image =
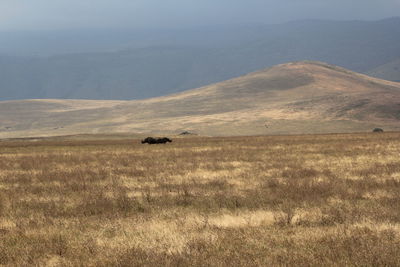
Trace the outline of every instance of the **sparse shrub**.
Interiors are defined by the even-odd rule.
[[[375,133],[380,133],[385,131],[381,128],[374,128],[373,131]]]
[[[337,203],[336,205],[323,207],[321,210],[323,215],[321,224],[325,225],[346,224],[351,224],[355,223],[359,221],[363,218],[363,214],[361,210],[357,209],[357,207],[352,207],[351,205],[344,203]]]
[[[183,184],[181,188],[180,187],[178,191],[178,195],[177,202],[176,200],[177,205],[186,206],[188,206],[192,204],[193,202],[193,196],[189,185],[187,184]]]
[[[142,198],[146,200],[147,203],[151,203],[154,199],[153,199],[150,187],[146,187],[144,191],[142,193]]]
[[[122,192],[118,192],[117,196],[115,198],[116,205],[116,209],[118,212],[122,212],[125,216],[126,215],[135,209],[136,205],[136,200],[137,199],[128,197],[126,193],[123,190]]]
[[[84,202],[77,208],[77,212],[78,211],[82,213],[86,216],[100,216],[109,213],[115,213],[114,204],[113,200],[105,196],[103,193],[99,192],[95,192],[88,195]]]
[[[123,190],[121,190],[117,195],[116,199],[115,199],[117,211],[125,215],[126,216],[130,214],[132,212],[144,212],[146,211],[146,207],[134,197],[128,197],[127,193]]]
[[[11,259],[10,260],[9,254],[6,247],[2,246],[0,246],[0,265],[7,265]]]
[[[7,200],[4,194],[0,192],[0,217],[4,216],[7,210],[8,206]]]
[[[61,257],[64,257],[67,252],[68,248],[67,240],[62,234],[58,234],[54,236],[52,236],[51,241],[51,246],[52,246],[54,250],[54,254],[55,254]]]
[[[291,201],[286,200],[280,205],[277,215],[276,213],[274,219],[276,224],[282,226],[288,226],[292,224],[293,222],[293,218],[295,217],[297,208],[295,203]]]

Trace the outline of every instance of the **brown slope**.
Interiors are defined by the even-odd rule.
[[[13,101],[0,103],[0,122],[8,121],[9,129],[4,129],[5,124],[0,125],[0,137],[30,135],[52,135],[78,133],[120,132],[159,133],[178,133],[184,130],[190,130],[201,134],[216,135],[299,133],[312,133],[368,131],[377,126],[393,130],[400,130],[400,84],[382,80],[355,73],[342,68],[318,62],[297,62],[277,66],[227,81],[173,95],[138,101],[80,101],[58,100]],[[22,107],[25,113],[17,110],[9,111],[13,105]]]

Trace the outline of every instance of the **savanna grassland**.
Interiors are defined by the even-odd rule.
[[[36,141],[18,140],[0,142],[0,265],[13,266],[221,266],[325,266],[400,266],[400,133],[357,134],[207,138],[198,137],[178,138],[166,145],[142,145],[139,140],[42,140]]]

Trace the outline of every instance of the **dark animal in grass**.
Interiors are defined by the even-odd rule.
[[[157,144],[166,144],[168,142],[172,142],[172,140],[168,138],[164,137],[162,138],[158,138],[157,140]]]
[[[142,144],[148,143],[146,144],[166,144],[168,142],[172,142],[172,140],[168,138],[164,137],[165,138],[158,138],[148,137],[141,141]]]
[[[384,130],[380,128],[376,128],[372,130],[374,131],[373,132],[377,133],[384,132]]]
[[[157,141],[158,140],[152,137],[148,137],[141,141],[142,144],[148,143],[146,144],[156,144]]]

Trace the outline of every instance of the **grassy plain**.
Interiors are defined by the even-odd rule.
[[[178,138],[168,145],[143,145],[137,140],[13,140],[0,142],[0,264],[15,266],[35,265],[40,266],[283,266],[400,266],[400,133],[354,134],[209,138],[198,137]]]

